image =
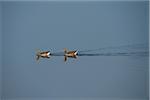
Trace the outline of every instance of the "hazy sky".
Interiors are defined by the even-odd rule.
[[[87,49],[123,45],[142,43],[148,43],[148,2],[107,2],[102,1],[88,2],[19,2],[3,2],[2,6],[3,26],[3,96],[6,97],[70,97],[109,97],[142,98],[148,98],[148,57],[141,57],[137,58],[133,57],[79,57],[76,59],[69,59],[65,64],[63,61],[63,57],[53,57],[50,59],[41,59],[40,62],[36,62],[35,55],[37,49],[45,50],[49,50],[52,52],[63,51],[63,48],[82,50]]]

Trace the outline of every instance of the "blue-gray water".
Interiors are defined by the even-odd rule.
[[[139,44],[143,43],[148,44],[148,20],[149,16],[148,11],[148,1],[139,2],[130,2],[122,1],[124,2],[112,1],[106,2],[102,1],[86,2],[35,2],[15,2],[1,2],[2,10],[1,16],[2,26],[2,45],[3,49],[2,56],[3,57],[2,61],[2,98],[68,98],[107,98],[144,99],[148,100],[148,89],[149,85],[148,80],[148,57],[124,56],[80,56],[76,59],[69,59],[65,64],[63,60],[63,56],[55,56],[49,59],[41,59],[37,63],[35,59],[35,54],[37,49],[45,50],[49,50],[53,52],[63,52],[64,47],[70,50],[92,50],[105,47],[113,47],[122,45]]]
[[[138,44],[126,45],[110,47],[103,47],[95,49],[81,50],[73,50],[77,52],[77,54],[75,55],[80,56],[125,56],[140,57],[148,57],[149,55],[149,45],[145,43],[146,44]],[[64,56],[65,52],[64,51],[58,52],[53,52],[49,51],[50,53],[50,57],[55,56]],[[39,51],[37,52],[41,52],[43,51]],[[66,50],[69,51],[71,50]]]
[[[2,48],[2,4],[0,2],[0,48]],[[0,99],[2,96],[2,56],[0,56]],[[0,49],[0,55],[2,55],[2,49]]]

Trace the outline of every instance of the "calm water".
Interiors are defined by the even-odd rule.
[[[2,97],[7,99],[16,98],[22,99],[31,98],[51,98],[62,99],[66,98],[77,99],[87,99],[93,98],[97,99],[102,98],[103,100],[111,98],[126,99],[135,99],[137,100],[142,99],[148,100],[148,89],[149,85],[148,80],[148,31],[148,2],[117,2],[119,1],[111,2],[98,1],[92,2],[26,2],[19,2],[0,2],[2,10],[1,12],[2,32],[2,59],[3,63],[2,72]],[[63,48],[67,48],[70,50],[78,50],[79,54],[77,59],[69,59],[65,64],[63,60],[64,56],[53,56],[49,59],[40,59],[39,63],[35,59],[35,54],[37,49],[44,50],[49,50],[53,53],[58,54],[57,52],[63,53]],[[135,44],[142,44],[144,43],[147,48],[143,47],[137,48]],[[139,51],[142,52],[140,55]]]

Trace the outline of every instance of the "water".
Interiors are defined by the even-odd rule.
[[[2,95],[3,99],[26,99],[54,98],[59,99],[67,98],[71,99],[94,98],[98,99],[100,98],[137,99],[144,99],[148,100],[149,96],[148,87],[149,87],[148,76],[149,72],[148,59],[148,26],[149,13],[148,8],[149,6],[147,1],[139,2],[127,2],[111,1],[107,2],[103,1],[84,2],[53,2],[55,1],[47,2],[48,1],[42,2],[21,2],[15,1],[17,2],[0,2],[2,6],[1,18],[2,26],[2,69]],[[50,50],[53,55],[48,59],[40,59],[37,63],[35,54],[37,49],[43,50]],[[67,48],[70,50],[78,50],[78,54],[77,59],[69,59],[64,63],[64,53],[63,48]]]
[[[137,44],[127,45],[121,46],[107,47],[95,49],[85,50],[80,50],[78,51],[77,49],[78,54],[77,52],[77,56],[137,56],[141,57],[144,56],[148,57],[149,55],[149,53],[148,44],[144,44],[144,43],[142,44]],[[64,53],[62,52],[51,52],[51,56],[64,56]]]

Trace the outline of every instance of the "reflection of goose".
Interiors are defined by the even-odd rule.
[[[67,61],[67,57],[72,58],[77,58],[77,50],[73,51],[68,51],[65,47],[64,51],[65,55],[64,53],[64,61]]]
[[[40,56],[42,58],[50,58],[50,53],[51,55],[50,51],[46,51],[42,52],[37,52],[36,56],[37,56],[36,60],[39,60]]]

